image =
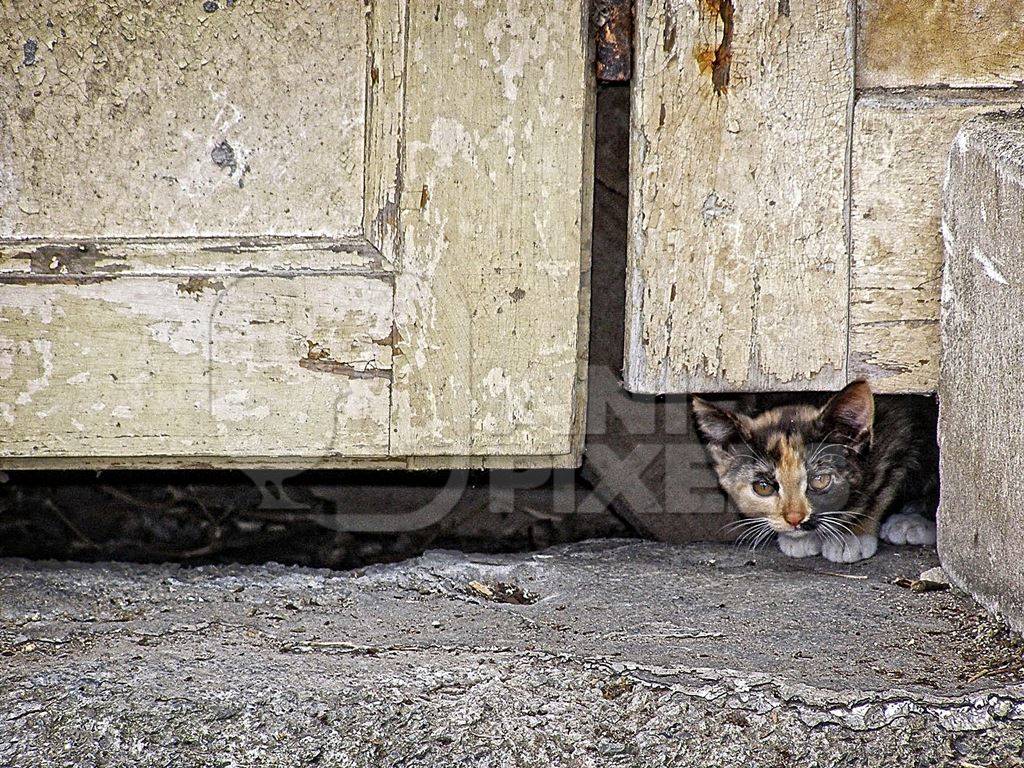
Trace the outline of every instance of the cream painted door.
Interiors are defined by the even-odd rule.
[[[306,3],[242,0],[111,2],[9,0],[0,7],[4,62],[0,74],[0,466],[490,466],[572,465],[579,456],[584,393],[589,258],[592,88],[584,1],[338,0]]]
[[[853,66],[848,38],[851,4],[845,0],[638,0],[631,145],[631,201],[627,297],[625,381],[628,389],[639,392],[738,391],[834,388],[846,382],[849,269],[845,230],[847,176],[848,117],[853,93]]]

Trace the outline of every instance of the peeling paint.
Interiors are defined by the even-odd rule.
[[[55,35],[29,6],[4,6],[0,13],[16,69],[0,74],[0,87],[16,93],[11,127],[0,136],[0,197],[0,238],[42,241],[65,237],[71,245],[19,256],[0,246],[0,350],[26,350],[0,359],[4,380],[0,411],[8,430],[0,454],[137,462],[144,458],[208,462],[228,457],[442,455],[434,463],[571,462],[582,408],[580,316],[585,313],[592,97],[585,8],[546,0],[458,3],[452,9],[388,0],[343,0],[328,15],[300,8],[227,3],[112,5],[110,17],[74,0],[49,6],[45,15],[69,32],[60,49],[80,51],[78,58],[48,54]],[[36,339],[53,345],[51,382],[26,395],[43,370]],[[324,78],[319,58],[296,57],[295,50],[332,50],[331,77]],[[28,38],[40,40],[31,72],[20,64]],[[85,164],[97,172],[67,176],[66,168]],[[434,66],[450,59],[460,75],[453,90],[452,70]],[[54,144],[47,136],[68,126],[66,140]]]
[[[717,194],[712,191],[705,199],[701,207],[701,215],[706,223],[710,223],[714,219],[727,215],[731,211],[731,207],[726,203],[718,198]]]
[[[38,49],[38,44],[36,40],[32,38],[28,38],[23,45],[23,65],[30,68],[36,64],[36,56]]]
[[[354,379],[391,379],[391,371],[372,368],[357,368],[351,364],[341,362],[327,358],[314,359],[306,358],[300,358],[299,365],[304,369],[317,372],[338,375]]]
[[[251,393],[246,389],[233,389],[214,399],[212,406],[213,412],[218,420],[237,423],[249,420],[260,420],[265,419],[271,415],[271,407],[267,404],[254,404]]]
[[[104,254],[95,243],[82,243],[68,246],[54,245],[41,246],[32,251],[17,254],[15,258],[27,258],[30,263],[30,271],[35,274],[59,274],[88,275],[94,272],[99,261],[105,258]],[[116,271],[117,267],[113,267],[111,271]]]
[[[15,352],[13,346],[4,346],[0,348],[0,381],[11,378],[14,368]]]
[[[632,175],[627,297],[626,387],[635,392],[747,391],[830,388],[845,383],[847,336],[846,158],[848,137],[847,112],[853,77],[852,51],[847,44],[851,5],[844,0],[790,5],[788,19],[780,25],[776,3],[752,3],[736,9],[733,0],[638,0],[630,165]]]
[[[406,131],[403,268],[396,277],[396,339],[392,419],[392,451],[517,455],[569,452],[577,420],[579,322],[585,301],[580,284],[590,210],[585,194],[592,183],[588,152],[593,64],[589,60],[588,7],[545,0],[511,0],[507,3],[454,3],[450,15],[434,22],[435,5],[410,4]],[[437,60],[452,61],[452,67],[437,67]],[[501,383],[493,379],[493,370],[503,371]],[[420,191],[430,190],[426,206]],[[443,109],[436,96],[444,92]]]
[[[0,410],[6,426],[0,458],[23,455],[44,456],[278,456],[313,455],[342,446],[349,456],[387,456],[391,350],[371,342],[391,329],[391,284],[362,276],[264,277],[232,278],[221,290],[181,291],[178,279],[163,277],[130,277],[73,286],[48,283],[29,285],[0,284],[0,351],[0,371],[8,374],[0,391]],[[318,339],[331,358],[358,369],[350,378],[325,380],[320,372],[296,365],[295,336]],[[56,317],[74,317],[76,322],[43,322]]]
[[[19,343],[19,351],[22,357],[38,357],[42,370],[39,377],[26,381],[23,390],[18,393],[14,401],[15,405],[23,406],[33,402],[33,397],[42,390],[48,387],[54,370],[54,358],[52,341],[43,339],[34,339],[29,342],[23,341]]]
[[[216,166],[227,169],[233,174],[237,169],[236,157],[233,149],[228,142],[225,140],[215,146],[211,151],[211,158]]]
[[[730,80],[730,71],[732,59],[732,48],[734,32],[734,9],[732,0],[708,0],[709,5],[717,13],[721,23],[721,39],[719,44],[716,48],[711,66],[711,77],[715,93],[721,95],[728,91]]]
[[[221,292],[225,290],[225,283],[221,280],[216,280],[205,277],[192,276],[185,281],[178,284],[176,289],[179,294],[190,296],[197,299],[205,291]]]
[[[388,347],[393,347],[401,343],[403,339],[397,327],[393,325],[389,334],[380,338],[373,338],[372,343]]]
[[[363,0],[336,0],[329,13],[278,4],[227,6],[224,0],[204,4],[112,1],[101,6],[79,0],[53,3],[3,3],[0,8],[7,66],[0,74],[0,91],[6,95],[0,180],[5,192],[14,189],[14,201],[0,206],[0,238],[70,238],[87,240],[105,237],[262,234],[343,236],[362,231],[362,195],[349,192],[362,187],[364,172],[365,96],[367,45]],[[295,51],[332,50],[330,77],[325,77],[319,57],[295,55]],[[89,173],[69,172],[84,167]]]

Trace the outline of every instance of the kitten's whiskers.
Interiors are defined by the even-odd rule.
[[[836,430],[833,429],[823,437],[821,443],[807,462],[809,464],[813,463],[814,461],[821,453],[826,448],[834,447],[845,448],[841,444],[827,443],[828,438],[835,434]]]
[[[838,546],[841,546],[843,542],[843,537],[839,531],[834,526],[832,521],[828,520],[822,520],[820,523],[820,529],[827,538]]]
[[[775,533],[768,523],[767,519],[763,518],[754,518],[747,520],[739,521],[742,532],[736,539],[735,546],[740,548],[744,543],[749,542],[749,550],[754,551]]]
[[[765,525],[764,524],[763,520],[759,518],[749,519],[751,518],[744,518],[739,520],[733,521],[722,526],[719,530],[721,532],[727,532],[745,527]]]

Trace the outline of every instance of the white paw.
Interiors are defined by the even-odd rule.
[[[869,534],[849,534],[839,538],[830,537],[822,542],[822,554],[828,561],[835,562],[850,563],[866,559],[874,555],[877,549],[877,537]]]
[[[892,515],[883,522],[880,531],[880,535],[883,540],[893,544],[930,545],[936,542],[936,528],[934,522],[915,512],[902,512]]]
[[[781,551],[788,557],[797,558],[816,556],[820,554],[822,545],[818,535],[811,533],[801,536],[795,536],[791,534],[781,533],[778,537],[778,544]]]

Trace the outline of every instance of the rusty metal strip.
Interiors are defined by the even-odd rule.
[[[596,70],[598,79],[607,82],[621,82],[630,80],[632,68],[632,42],[633,24],[631,0],[596,0],[594,11],[596,46]]]

